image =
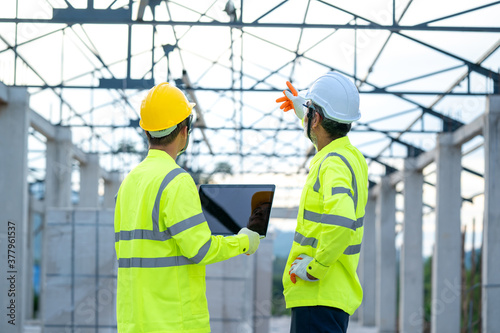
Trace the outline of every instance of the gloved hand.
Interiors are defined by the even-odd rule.
[[[290,90],[290,91],[287,90],[283,91],[285,96],[277,99],[276,102],[281,103],[280,109],[282,109],[286,112],[294,108],[295,113],[299,119],[302,119],[304,115],[304,105],[306,101],[303,97],[299,96],[297,91],[289,81],[285,82]]]
[[[296,282],[296,278],[297,276],[303,280],[308,281],[317,281],[319,280],[315,278],[307,273],[307,268],[309,264],[314,258],[311,257],[305,254],[300,254],[291,265],[289,272],[290,277],[291,281],[295,284]]]
[[[258,233],[251,230],[247,228],[242,228],[238,233],[238,235],[243,234],[247,235],[249,240],[249,248],[247,252],[245,252],[245,254],[250,255],[256,252],[260,243],[260,236]]]

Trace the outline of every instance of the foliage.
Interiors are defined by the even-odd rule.
[[[273,262],[273,273],[272,296],[272,315],[275,316],[290,315],[291,312],[290,309],[286,309],[283,293],[282,275],[286,265],[287,258],[283,257],[276,257]]]

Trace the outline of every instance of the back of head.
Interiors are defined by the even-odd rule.
[[[176,136],[181,128],[180,124],[189,117],[195,104],[189,102],[180,89],[166,82],[163,82],[150,89],[147,95],[141,103],[140,118],[140,127],[146,131],[148,135],[148,139],[156,141],[162,140],[169,135]]]

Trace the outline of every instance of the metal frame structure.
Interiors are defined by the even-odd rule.
[[[51,145],[47,131],[73,132],[76,158],[72,169],[77,170],[83,156],[99,154],[101,166],[109,171],[126,173],[145,156],[146,144],[138,119],[140,99],[151,86],[162,81],[174,82],[195,103],[197,119],[190,149],[178,162],[196,176],[215,173],[221,165],[238,174],[302,174],[315,149],[304,138],[295,117],[280,111],[274,102],[289,79],[300,91],[326,71],[338,71],[352,78],[361,93],[363,118],[354,125],[350,139],[369,160],[372,191],[382,188],[374,183],[389,179],[392,185],[400,183],[405,176],[405,161],[416,160],[425,167],[435,160],[440,135],[454,136],[466,143],[463,132],[479,126],[487,96],[500,93],[500,28],[496,19],[500,13],[500,1],[464,8],[448,8],[443,13],[415,15],[422,0],[380,0],[373,11],[343,7],[324,0],[286,0],[248,1],[214,0],[210,2],[170,0],[4,0],[0,7],[0,80],[9,86],[29,88],[32,110],[28,162],[29,183],[49,183],[43,160],[49,161],[46,146]],[[461,43],[437,44],[429,33],[478,41],[474,52],[458,47]],[[435,187],[439,182],[431,177],[446,168],[441,166],[440,171],[420,170],[424,187]],[[479,136],[462,147],[462,157],[482,149],[483,141]],[[460,174],[483,178],[481,166],[462,164]],[[439,210],[439,204],[422,202],[425,215]],[[461,193],[461,202],[472,202],[480,194]],[[464,115],[459,114],[471,100],[473,105]],[[390,194],[390,215],[397,210]],[[0,104],[6,100],[0,84]],[[459,105],[458,112],[449,112],[454,103]],[[93,182],[93,187],[87,190],[95,194],[98,182]],[[68,193],[71,181],[66,179],[64,185]],[[474,15],[485,15],[480,23]],[[403,53],[397,48],[409,48]]]
[[[448,20],[484,10],[500,11],[499,1],[459,11],[417,24],[401,24],[416,1],[388,1],[392,15],[388,24],[322,0],[308,0],[298,20],[289,23],[273,20],[288,5],[288,1],[275,2],[269,9],[263,8],[257,17],[245,17],[253,5],[240,1],[237,7],[230,1],[216,1],[203,5],[174,1],[114,1],[110,2],[87,0],[85,4],[65,0],[61,2],[47,1],[51,8],[50,13],[20,16],[21,9],[27,2],[23,0],[15,0],[16,16],[11,18],[0,18],[0,22],[14,27],[14,42],[9,41],[5,33],[0,33],[0,55],[10,53],[15,57],[9,84],[16,86],[29,86],[34,94],[42,94],[50,90],[59,100],[60,118],[48,119],[57,124],[88,129],[86,151],[114,155],[120,151],[119,144],[104,139],[103,131],[111,132],[114,138],[120,128],[138,129],[135,141],[142,141],[138,124],[137,103],[130,102],[133,97],[160,81],[169,80],[186,90],[191,99],[202,93],[209,93],[232,102],[224,112],[227,116],[221,124],[205,121],[202,114],[214,112],[202,100],[197,111],[201,135],[195,135],[194,141],[203,147],[194,147],[186,159],[192,162],[186,166],[196,168],[195,160],[205,155],[237,157],[240,161],[232,166],[240,173],[270,173],[283,171],[275,159],[297,168],[287,168],[292,175],[306,165],[297,160],[297,156],[310,156],[314,150],[295,144],[300,138],[301,130],[290,117],[283,118],[274,105],[266,106],[266,112],[247,104],[248,96],[267,94],[277,97],[283,88],[281,83],[288,79],[301,88],[305,88],[315,77],[298,76],[302,61],[321,67],[323,71],[336,70],[352,77],[358,85],[361,95],[393,96],[413,107],[409,109],[355,124],[353,134],[371,132],[380,134],[376,153],[365,153],[370,160],[386,168],[388,173],[399,167],[391,157],[417,156],[426,149],[405,138],[412,134],[434,137],[437,131],[454,131],[465,123],[461,120],[447,115],[438,108],[443,99],[487,95],[499,92],[500,82],[499,73],[482,64],[500,49],[500,40],[489,47],[478,60],[472,61],[413,36],[411,32],[451,32],[485,34],[499,34],[499,26],[460,26],[442,24]],[[371,77],[394,37],[401,38],[450,59],[451,66],[383,85],[372,82]],[[47,79],[22,48],[61,34],[60,43],[65,44],[65,34],[72,34],[82,53],[95,68],[90,71],[81,73],[75,77],[65,78],[65,68],[60,69],[60,80]],[[183,42],[190,30],[196,28],[226,30],[230,37],[229,48],[215,60],[209,59],[205,71],[192,82],[188,76],[190,69],[182,56],[191,50],[184,51]],[[343,30],[354,31],[353,45],[354,69],[339,68],[310,55],[309,51],[327,42],[327,38]],[[100,53],[86,27],[97,23],[104,30],[113,26],[123,27],[127,36],[125,53],[113,62],[106,60]],[[254,64],[245,49],[245,40],[251,37],[260,40],[272,49],[279,49],[289,54],[289,59],[270,69],[267,64]],[[358,33],[377,30],[388,34],[364,73],[357,64],[362,55],[358,44]],[[143,51],[150,59],[145,72],[139,79],[132,69],[135,59],[142,55],[132,53],[138,39],[132,30],[136,27],[150,27],[153,51]],[[103,105],[93,105],[87,110],[77,110],[75,103],[65,92],[83,88],[87,91],[106,90],[113,97]],[[299,32],[295,50],[270,40],[265,40],[257,34],[259,29],[286,29]],[[406,84],[461,71],[451,86],[440,89],[400,89]],[[314,23],[310,13],[314,5],[337,12],[345,17],[345,22]],[[117,123],[107,124],[92,119],[100,119],[97,115],[110,105],[121,108],[126,116]],[[225,86],[216,82],[210,84],[203,80],[203,76],[218,66],[230,72],[231,82]],[[391,121],[402,115],[416,113],[411,121],[388,129],[380,129],[375,123]],[[48,32],[35,34],[33,38],[21,41],[20,31],[26,29],[26,25],[42,25]],[[305,50],[303,46],[308,32],[321,30],[329,34]],[[220,149],[220,145],[210,145],[209,139],[224,133],[234,149]],[[471,89],[472,73],[485,77],[488,82],[482,89]],[[176,76],[169,64],[176,53],[183,67],[181,76]],[[175,42],[159,43],[162,34],[160,28],[171,29]],[[158,77],[155,67],[164,60],[168,61],[166,77]],[[35,79],[20,80],[20,72],[27,68],[34,74]],[[262,121],[248,122],[245,118],[250,112],[258,114]],[[419,96],[435,96],[434,100],[425,104],[417,100]],[[294,138],[280,139],[279,132],[296,133]],[[127,170],[120,162],[111,162],[109,168]],[[266,151],[247,143],[259,136],[259,143]],[[268,72],[257,76],[250,71],[256,67]],[[119,76],[112,67],[118,64],[124,67]],[[427,115],[441,123],[436,129],[435,120],[423,122]],[[90,75],[92,79],[77,84],[78,79]],[[68,62],[61,45],[61,62]],[[467,82],[467,89],[456,88],[463,82]],[[182,19],[183,15],[198,18],[190,20]],[[225,13],[221,13],[223,3]]]

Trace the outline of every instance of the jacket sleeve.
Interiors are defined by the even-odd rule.
[[[321,231],[319,239],[319,243],[315,258],[308,267],[307,271],[311,275],[319,279],[323,278],[326,274],[329,268],[343,253],[350,244],[355,232],[355,228],[356,216],[353,197],[354,194],[351,183],[352,177],[350,170],[339,157],[331,157],[326,160],[321,167],[320,172],[320,194],[322,194],[324,210],[321,219]]]
[[[248,236],[244,235],[229,236],[225,237],[221,236],[213,236],[202,211],[198,192],[195,184],[192,178],[187,174],[181,174],[174,179],[167,187],[164,192],[165,200],[165,204],[161,214],[161,218],[164,222],[168,232],[175,241],[179,248],[182,255],[190,260],[194,263],[204,265],[226,260],[247,251],[249,246]]]

